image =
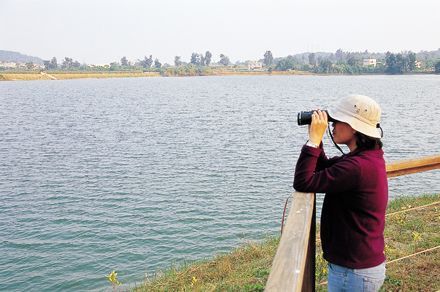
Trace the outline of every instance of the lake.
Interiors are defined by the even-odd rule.
[[[141,281],[149,273],[186,262],[211,257],[216,254],[226,252],[245,242],[279,234],[280,222],[285,199],[292,193],[293,170],[301,148],[307,139],[307,128],[296,125],[296,112],[318,108],[327,108],[339,98],[353,92],[368,95],[380,102],[383,112],[384,148],[387,162],[440,153],[439,133],[440,113],[440,75],[413,75],[409,76],[247,76],[168,78],[96,79],[41,81],[0,82],[0,222],[0,291],[102,290],[111,288],[104,276],[116,269],[120,281],[128,284]],[[390,198],[440,192],[440,171],[433,171],[390,180]],[[329,157],[339,154],[326,136],[324,146]],[[318,195],[318,205],[322,203],[322,195]]]

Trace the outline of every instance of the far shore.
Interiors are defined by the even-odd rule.
[[[213,71],[208,74],[192,75],[161,75],[160,72],[123,71],[109,72],[110,71],[102,72],[74,71],[59,72],[61,71],[53,72],[43,72],[45,71],[37,72],[0,72],[0,81],[17,81],[40,80],[62,80],[71,79],[94,78],[120,78],[143,77],[182,77],[205,76],[259,76],[264,75],[268,76],[273,75],[298,75],[321,76],[341,76],[388,75],[386,74],[356,74],[352,75],[348,74],[331,74],[315,73],[304,71],[290,70],[292,71]],[[419,73],[403,74],[406,75],[430,75],[435,73],[429,72],[417,72]]]
[[[7,72],[0,72],[0,81],[17,81],[40,80],[61,80],[70,79],[93,78],[113,78],[136,77],[160,77],[159,72],[58,72],[54,73],[50,72],[15,72],[11,73]]]
[[[0,72],[0,81],[12,81],[35,80],[62,80],[69,79],[92,78],[114,78],[149,77],[180,77],[203,76],[229,76],[238,75],[242,76],[248,75],[252,76],[257,75],[314,75],[313,73],[302,71],[274,71],[270,72],[266,71],[213,71],[208,74],[190,75],[162,75],[158,72],[124,71],[108,72],[110,71],[102,72],[72,71],[59,72],[43,72]]]

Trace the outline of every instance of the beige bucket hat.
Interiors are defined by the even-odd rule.
[[[379,126],[381,115],[381,109],[377,102],[368,96],[360,95],[349,95],[348,97],[344,98],[335,106],[329,109],[328,112],[329,116],[335,120],[347,123],[355,130],[370,137],[381,138],[382,135]]]

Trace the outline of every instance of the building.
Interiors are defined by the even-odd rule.
[[[17,68],[17,63],[13,62],[1,62],[0,60],[0,68]]]
[[[366,67],[376,67],[377,63],[377,60],[375,59],[371,59],[371,58],[369,59],[363,59],[363,66]]]
[[[256,61],[249,61],[247,62],[248,66],[248,70],[262,70],[263,66],[262,62]]]

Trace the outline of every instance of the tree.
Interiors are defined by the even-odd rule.
[[[112,62],[111,64],[110,62],[110,66],[109,70],[112,71],[117,71],[119,68],[119,64],[116,62]]]
[[[178,67],[182,65],[181,57],[179,56],[175,56],[174,61],[175,66]]]
[[[43,62],[45,70],[50,70],[51,64],[49,60],[44,60]]]
[[[435,67],[435,73],[440,74],[440,61],[439,61],[435,64],[434,69]]]
[[[350,66],[356,66],[358,65],[358,61],[356,57],[352,54],[349,54],[347,61],[347,64]]]
[[[396,57],[393,53],[387,52],[385,58],[385,72],[391,74],[397,74],[398,72]]]
[[[308,60],[310,65],[312,66],[316,66],[316,57],[315,53],[312,53],[308,55]]]
[[[201,59],[199,54],[197,53],[192,53],[190,61],[190,63],[196,65],[200,65],[201,63]]]
[[[47,70],[57,69],[58,65],[57,63],[57,59],[54,57],[50,60],[44,60],[43,63],[46,71]]]
[[[121,58],[121,66],[126,67],[129,65],[127,58],[125,56]]]
[[[53,57],[50,62],[50,65],[51,69],[57,69],[58,67],[57,61],[56,57]]]
[[[408,57],[408,67],[409,71],[414,71],[416,67],[416,54],[412,52],[409,52]]]
[[[342,63],[343,63],[344,59],[344,51],[343,53],[342,49],[338,49],[335,53],[335,57],[337,62]]]
[[[154,67],[159,69],[159,67],[160,69],[162,65],[160,61],[156,58],[154,62]]]
[[[198,55],[200,56],[200,64],[201,66],[205,66],[205,58],[203,54]]]
[[[409,53],[408,55],[404,55],[401,53],[395,55],[389,52],[386,53],[385,62],[386,62],[385,67],[385,72],[391,74],[402,74],[415,69],[415,54],[413,53]]]
[[[332,62],[330,60],[326,59],[324,60],[320,60],[319,65],[319,72],[326,73],[330,73],[332,69]]]
[[[64,61],[63,59],[62,68],[64,69],[68,69],[72,67],[73,63],[73,59],[68,57],[65,57]]]
[[[34,66],[33,62],[27,62],[25,65],[28,70],[30,70],[34,68]]]
[[[272,51],[266,51],[264,55],[264,59],[263,63],[264,63],[266,67],[270,67],[272,65],[273,61],[273,56],[271,52]]]
[[[144,57],[144,60],[140,61],[141,66],[145,69],[147,69],[151,68],[151,67],[153,63],[152,55],[150,55],[148,59],[145,55]]]
[[[223,54],[220,54],[220,59],[219,63],[225,66],[228,66],[230,63],[230,61],[228,57]]]
[[[206,51],[205,54],[205,62],[206,66],[209,66],[211,62],[212,55],[210,51]]]
[[[285,71],[294,69],[295,63],[295,61],[293,57],[291,56],[289,56],[285,58],[281,58],[277,63],[275,67],[276,70],[281,71]]]
[[[396,69],[397,73],[402,74],[408,71],[407,69],[408,65],[407,59],[401,54],[400,53],[396,55]]]

